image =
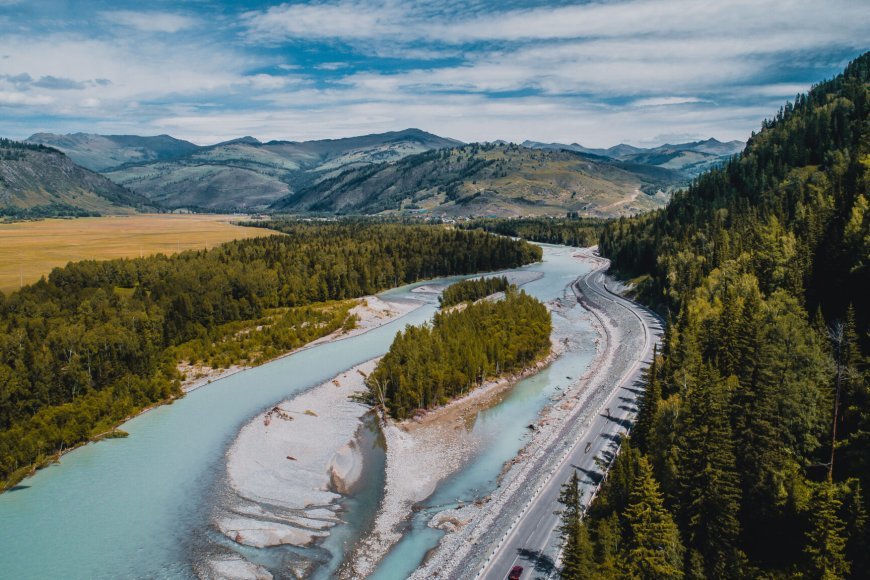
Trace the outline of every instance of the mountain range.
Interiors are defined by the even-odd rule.
[[[273,203],[270,209],[280,212],[311,212],[369,214],[401,209],[408,211],[454,217],[560,215],[572,210],[586,215],[606,216],[631,214],[659,207],[668,199],[667,192],[684,181],[683,175],[668,169],[619,161],[565,150],[537,150],[513,144],[489,143],[435,150],[407,157],[398,161],[351,168],[335,176],[310,185]]]
[[[416,129],[338,139],[307,141],[260,141],[250,136],[205,146],[165,135],[156,136],[36,133],[25,143],[49,147],[88,170],[99,172],[130,197],[131,206],[206,211],[265,211],[339,213],[417,212],[451,216],[563,215],[567,210],[598,216],[625,215],[662,206],[673,189],[685,185],[704,168],[721,163],[744,145],[738,141],[723,143],[714,139],[645,149],[624,144],[606,149],[586,148],[580,145],[526,141],[521,145],[499,142],[469,145]],[[83,211],[98,211],[92,202]]]
[[[153,137],[35,134],[26,141],[56,147],[84,166],[100,171],[113,181],[147,197],[165,208],[192,208],[208,210],[259,210],[306,185],[352,167],[399,160],[406,156],[430,150],[461,145],[459,141],[440,137],[417,129],[340,139],[301,142],[287,141],[262,142],[252,137],[245,137],[209,146],[199,146],[166,136]],[[110,142],[116,144],[114,150],[107,146]]]
[[[695,177],[707,169],[720,164],[743,150],[745,143],[740,141],[723,142],[711,138],[706,140],[675,144],[666,144],[652,148],[640,148],[625,144],[621,144],[605,149],[587,148],[576,143],[568,144],[525,141],[522,145],[530,148],[552,150],[569,150],[623,161],[657,166],[682,172],[688,177]]]

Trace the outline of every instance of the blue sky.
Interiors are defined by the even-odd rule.
[[[635,0],[576,2],[525,0],[351,0],[267,2],[229,0],[151,1],[0,0],[0,135],[23,139],[36,131],[153,134],[165,133],[204,144],[249,134],[264,140],[331,138],[415,127],[466,141],[505,139],[571,142],[603,147],[622,142],[646,146],[700,138],[744,139],[788,99],[841,70],[848,61],[867,50],[870,37],[870,6],[862,0]]]

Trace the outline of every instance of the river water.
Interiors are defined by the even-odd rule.
[[[0,576],[7,578],[187,578],[193,576],[192,558],[215,534],[207,514],[224,472],[224,454],[242,426],[254,416],[283,399],[320,384],[350,367],[385,353],[398,329],[430,319],[437,305],[429,301],[425,306],[394,322],[355,337],[315,347],[204,386],[171,405],[157,408],[122,425],[131,437],[90,444],[65,456],[62,461],[23,481],[15,490],[0,495]],[[402,578],[421,561],[426,551],[435,545],[441,534],[425,527],[425,516],[440,506],[475,499],[493,488],[502,464],[516,453],[528,436],[525,428],[558,387],[582,373],[592,357],[591,349],[569,352],[545,371],[520,383],[499,405],[479,414],[474,427],[488,442],[474,462],[441,484],[410,525],[408,534],[385,561],[376,575],[381,578]],[[571,248],[545,245],[544,261],[524,269],[542,272],[545,276],[524,286],[525,291],[545,301],[556,298],[587,267],[571,259]],[[335,552],[332,566],[340,557],[340,543],[354,536],[366,523],[350,517],[351,524],[339,526],[319,550],[328,548]],[[371,513],[378,496],[369,490],[362,497],[349,501],[348,508],[358,505],[361,512]],[[386,292],[385,296],[422,298],[411,291],[418,283]],[[590,332],[582,321],[577,321],[579,332]],[[447,283],[463,277],[445,278]]]

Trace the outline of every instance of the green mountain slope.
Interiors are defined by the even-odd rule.
[[[392,160],[434,149],[456,146],[459,142],[414,129],[342,139],[301,142],[273,141],[264,144],[250,137],[201,148],[183,157],[141,164],[129,164],[104,173],[107,177],[169,208],[190,207],[221,210],[244,209],[263,209],[274,201],[316,181],[332,176],[345,169]]]
[[[78,166],[63,153],[43,146],[33,145],[0,139],[0,215],[19,217],[40,217],[64,215],[128,214],[140,210],[154,210],[152,204],[146,199],[112,182],[103,176]]]
[[[49,133],[37,133],[28,138],[25,142],[50,146],[63,152],[79,165],[94,171],[103,171],[126,164],[148,162],[179,157],[192,153],[201,148],[195,144],[166,135],[152,136],[122,135],[103,135],[80,133],[61,135]]]
[[[870,335],[870,52],[849,64],[844,73],[788,103],[751,138],[742,154],[724,166],[702,174],[687,192],[676,195],[665,209],[605,226],[598,245],[621,272],[638,277],[639,295],[670,317],[660,357],[648,373],[637,422],[631,434],[633,451],[624,448],[586,523],[593,541],[600,550],[632,539],[618,537],[629,511],[624,502],[637,491],[629,476],[648,460],[686,547],[684,576],[713,578],[770,577],[857,578],[866,576],[870,546],[866,517],[870,482]],[[631,557],[620,552],[613,559]]]
[[[564,151],[536,150],[509,144],[494,143],[469,145],[420,154],[397,161],[351,169],[302,189],[274,203],[272,210],[298,212],[376,213],[402,209],[448,216],[474,216],[563,215],[570,210],[586,215],[623,215],[660,207],[667,199],[665,191],[682,180],[682,176],[670,170],[645,165],[631,164]]]

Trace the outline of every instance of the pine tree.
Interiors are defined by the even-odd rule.
[[[848,493],[842,509],[843,514],[842,519],[845,525],[845,531],[847,538],[846,555],[854,570],[867,570],[870,562],[870,526],[862,492],[860,481],[853,478],[846,485]]]
[[[737,576],[741,558],[736,546],[740,529],[738,518],[741,495],[733,450],[732,435],[728,416],[730,397],[729,387],[709,365],[704,365],[694,389],[689,393],[679,440],[678,468],[680,495],[680,512],[683,528],[686,532],[686,546],[697,550],[703,557],[708,575],[716,578]]]
[[[593,547],[586,524],[578,520],[575,531],[571,534],[566,545],[565,554],[571,556],[571,566],[569,570],[568,561],[563,558],[563,569],[560,577],[575,580],[591,580],[599,578],[595,561]]]
[[[648,580],[668,578],[678,579],[683,577],[682,566],[683,548],[677,527],[671,515],[665,507],[658,485],[653,476],[651,467],[646,459],[641,457],[638,466],[639,470],[632,488],[624,515],[626,528],[626,540],[623,548],[622,563],[624,575],[633,578]]]
[[[845,471],[848,475],[860,477],[865,485],[870,484],[870,390],[865,359],[861,352],[854,307],[850,305],[847,311],[843,335],[844,388],[843,399],[841,406],[842,418],[842,437],[837,447],[842,447],[843,465],[848,467]]]
[[[804,552],[808,559],[808,574],[810,578],[822,580],[833,580],[846,577],[851,569],[845,555],[846,543],[845,526],[838,514],[841,504],[836,495],[835,485],[828,483],[821,483],[817,489],[811,506],[810,519],[811,528],[806,534],[807,542]]]
[[[594,548],[599,580],[608,579],[615,579],[619,577],[619,571],[622,567],[620,557],[622,543],[621,524],[618,516],[615,512],[606,517],[596,520],[593,528],[594,536]]]
[[[561,492],[558,500],[564,507],[561,516],[561,525],[559,529],[562,537],[563,541],[567,540],[567,536],[573,529],[575,523],[580,521],[582,514],[580,485],[577,470],[575,469],[570,480],[562,485]]]
[[[569,482],[563,485],[559,500],[565,507],[561,517],[560,533],[563,540],[562,567],[560,571],[561,578],[568,580],[583,580],[595,578],[595,562],[593,554],[593,548],[587,528],[581,520],[582,515],[581,496],[579,478],[575,469]]]
[[[640,398],[638,414],[632,430],[632,440],[637,448],[642,452],[648,452],[649,437],[661,397],[661,387],[658,377],[657,360],[658,350],[655,344],[652,362],[645,372],[645,380],[646,386]]]
[[[609,471],[608,476],[600,490],[594,505],[594,511],[596,515],[605,515],[612,512],[620,513],[625,509],[634,480],[638,471],[638,462],[641,454],[633,447],[631,439],[627,438],[621,442],[619,451]]]

